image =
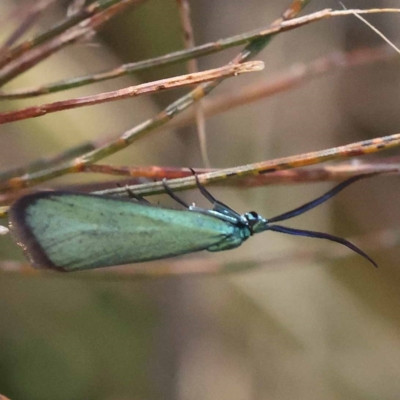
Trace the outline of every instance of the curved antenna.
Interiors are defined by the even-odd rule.
[[[276,232],[288,234],[298,236],[302,236],[329,240],[343,245],[365,258],[377,268],[379,268],[375,261],[371,258],[364,252],[356,246],[347,240],[330,234],[314,231],[303,230],[291,228],[286,227],[278,225],[269,225],[269,230]]]
[[[284,213],[267,220],[270,222],[277,222],[286,220],[302,214],[314,208],[328,200],[336,195],[348,186],[357,181],[377,174],[379,173],[371,173],[369,174],[357,175],[339,184],[318,198],[307,203],[290,211]]]

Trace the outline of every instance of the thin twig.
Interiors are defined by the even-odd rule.
[[[356,160],[351,163],[340,163],[332,165],[309,168],[301,168],[277,171],[262,175],[250,176],[243,176],[236,179],[229,179],[216,182],[214,186],[242,188],[261,187],[269,185],[290,184],[301,184],[327,181],[336,182],[355,176],[374,173],[385,174],[400,174],[400,162],[399,158],[394,157],[367,163]],[[95,192],[108,193],[117,186],[124,187],[130,187],[136,191],[137,186],[150,180],[175,179],[193,176],[192,171],[187,168],[166,167],[162,166],[132,167],[118,167],[107,165],[96,165],[88,165],[83,172],[109,174],[130,178],[109,181],[105,182],[92,180],[91,183],[81,184],[58,185],[47,188],[51,190],[58,190],[80,192]],[[25,193],[25,192],[8,192],[0,196],[0,204],[4,205],[9,204]],[[224,170],[195,168],[195,172],[199,175],[218,171],[222,173]],[[128,195],[128,192],[121,192],[121,196]],[[41,190],[47,189],[42,187]]]
[[[400,146],[400,134],[395,134],[389,136],[377,138],[328,149],[268,161],[215,171],[199,175],[199,179],[203,185],[219,182],[232,177],[255,176],[269,174],[273,172],[312,165],[324,162],[329,161],[358,156],[383,151],[387,149]],[[41,181],[42,171],[25,176],[17,177],[0,184],[0,192],[4,193],[13,190],[35,185],[36,181]],[[129,188],[139,195],[148,196],[165,192],[165,188],[161,181],[132,186]],[[174,191],[190,189],[196,187],[196,179],[192,176],[169,180],[169,187]],[[95,192],[98,194],[113,194],[123,196],[127,193],[125,188],[116,188],[103,191]],[[84,170],[85,166],[79,168],[75,168],[73,172],[78,172]],[[391,169],[396,170],[396,166]]]
[[[204,112],[201,100],[195,104],[193,108],[196,122],[197,134],[199,142],[201,156],[205,167],[210,168],[211,166],[208,154],[207,147],[206,125]],[[178,8],[180,12],[180,17],[184,40],[184,48],[187,49],[194,48],[195,46],[194,34],[190,16],[190,6],[188,0],[177,0]],[[198,71],[198,65],[197,60],[194,58],[187,61],[188,73],[194,73]]]
[[[33,185],[69,173],[82,170],[87,165],[92,164],[100,160],[125,148],[148,133],[165,124],[177,115],[198,101],[214,89],[223,80],[219,80],[215,82],[200,85],[186,95],[171,104],[156,116],[125,132],[117,139],[110,140],[110,142],[82,156],[71,161],[49,169],[31,174],[28,174],[16,177],[0,185],[0,190],[14,190]],[[269,36],[260,38],[251,42],[234,59],[232,63],[243,63],[258,54],[271,40],[271,35]],[[283,14],[295,15],[307,4],[308,0],[293,0],[290,6]],[[282,22],[282,18],[274,22],[272,26],[278,26]]]
[[[33,172],[53,167],[67,161],[80,156],[83,154],[93,150],[96,146],[92,143],[84,143],[65,151],[52,157],[42,158],[37,159],[31,163],[23,167],[19,167],[2,172],[0,172],[0,182],[8,180],[16,176],[27,173],[33,173]]]
[[[43,116],[50,113],[92,105],[144,95],[177,88],[228,77],[233,77],[244,73],[260,71],[264,68],[264,64],[259,61],[251,61],[246,63],[233,65],[231,64],[218,68],[187,75],[178,76],[142,84],[104,93],[51,103],[30,107],[20,110],[0,113],[0,124],[8,123],[35,117]]]
[[[260,82],[246,86],[237,93],[214,96],[204,101],[204,108],[207,116],[215,115],[246,104],[251,103],[263,98],[267,98],[307,83],[310,79],[314,79],[324,74],[334,72],[343,68],[350,68],[375,62],[392,60],[396,55],[387,45],[375,48],[357,49],[346,53],[336,52],[324,57],[319,58],[307,64],[301,63],[295,64],[282,74],[272,77],[264,83]],[[28,174],[41,169],[47,169],[70,159],[77,157],[102,145],[102,143],[88,143],[66,151],[48,159],[43,159],[36,163],[0,173],[0,182],[10,179],[19,175]],[[193,112],[188,111],[184,115],[180,115],[169,124],[169,129],[190,124],[194,118]],[[97,165],[87,165],[83,171],[100,171],[102,167]],[[165,171],[163,177],[170,179],[176,177]],[[145,170],[151,171],[152,167],[144,167]],[[273,179],[273,175],[268,175],[268,179]],[[285,171],[290,175],[293,171]],[[110,187],[116,185],[110,182]],[[210,172],[204,170],[199,172]],[[181,177],[190,175],[180,175]]]
[[[395,134],[389,136],[376,138],[324,150],[313,152],[271,160],[220,170],[198,175],[200,182],[205,185],[222,181],[228,178],[263,175],[278,171],[313,165],[329,161],[347,158],[369,154],[386,150],[391,148],[400,146],[400,134]],[[137,195],[147,196],[155,194],[164,193],[165,189],[162,182],[151,182],[130,187]],[[168,182],[168,186],[175,191],[179,191],[194,188],[196,187],[196,179],[192,176],[183,178],[173,179]],[[95,192],[98,194],[106,194],[125,195],[127,188],[115,188],[110,190]],[[397,170],[394,166],[393,170]]]
[[[67,18],[47,31],[33,38],[27,40],[3,54],[0,59],[0,68],[12,61],[26,52],[56,37],[70,28],[77,25],[81,22],[119,3],[127,1],[125,0],[99,0],[92,3],[77,13]],[[136,0],[135,4],[144,1],[142,0]]]
[[[239,179],[217,182],[225,186],[246,187],[256,187],[274,184],[301,183],[328,181],[338,181],[362,174],[368,174],[376,172],[383,173],[400,173],[400,157],[394,157],[368,162],[364,162],[360,160],[332,165],[309,168],[300,168],[287,170],[277,171],[268,174],[253,176],[246,176]],[[104,165],[95,164],[86,166],[82,172],[122,176],[134,178],[143,178],[152,180],[173,179],[193,176],[192,171],[186,168],[155,166],[133,167]],[[196,174],[205,174],[224,170],[220,169],[199,169],[195,168]],[[111,187],[116,187],[115,182],[106,182]]]
[[[0,59],[2,58],[3,54],[31,28],[38,19],[44,10],[57,0],[41,0],[36,3],[27,5],[28,9],[20,17],[21,20],[17,27],[10,35],[5,41],[3,45],[0,48]]]
[[[108,20],[117,14],[123,11],[129,6],[140,0],[120,0],[118,3],[101,12],[90,17],[83,21],[78,25],[62,33],[50,40],[19,55],[19,57],[7,62],[0,70],[0,87],[14,78],[50,56],[61,49],[67,46],[77,42],[83,39],[89,34],[96,30]]]
[[[185,61],[192,58],[208,55],[228,48],[245,44],[252,40],[261,39],[279,33],[295,29],[313,22],[317,22],[323,19],[338,16],[353,14],[351,11],[357,11],[361,13],[399,12],[399,9],[365,10],[345,10],[348,14],[341,14],[328,9],[311,14],[307,16],[293,19],[291,24],[287,21],[283,21],[280,25],[239,35],[198,46],[192,49],[179,51],[151,59],[142,61],[135,63],[125,64],[111,70],[105,71],[95,74],[72,78],[31,88],[26,88],[10,91],[0,91],[0,98],[9,99],[13,99],[33,97],[70,89],[93,83],[115,78],[129,74],[153,68]]]

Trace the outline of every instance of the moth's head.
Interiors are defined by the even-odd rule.
[[[253,234],[258,233],[266,230],[267,228],[267,220],[254,211],[251,211],[244,214],[244,219],[245,219],[250,230],[252,235]]]

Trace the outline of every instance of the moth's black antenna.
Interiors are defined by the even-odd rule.
[[[347,240],[330,234],[315,231],[303,230],[291,228],[286,227],[278,225],[269,225],[269,230],[273,231],[292,235],[310,237],[315,238],[326,239],[343,245],[347,247],[352,250],[366,259],[371,263],[377,268],[379,268],[375,261],[371,258],[364,252],[356,246]]]
[[[283,221],[294,217],[302,214],[314,208],[328,200],[336,195],[348,186],[357,181],[377,174],[379,173],[371,173],[369,174],[357,175],[339,184],[318,198],[290,211],[284,213],[269,219],[268,220],[269,223]]]
[[[318,206],[336,195],[348,186],[359,180],[379,174],[379,172],[372,173],[355,176],[339,184],[318,198],[292,210],[271,218],[267,220],[266,229],[277,232],[293,235],[324,239],[329,240],[344,245],[366,259],[376,267],[378,267],[375,261],[359,248],[347,240],[330,234],[314,231],[303,230],[271,224],[272,223],[287,220],[302,214]]]

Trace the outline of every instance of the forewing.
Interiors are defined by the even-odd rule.
[[[234,226],[217,218],[193,211],[165,209],[136,202],[109,197],[58,192],[43,192],[22,197],[10,209],[10,229],[34,266],[38,268],[53,268],[66,271],[82,270],[159,259],[206,249],[232,235]]]

